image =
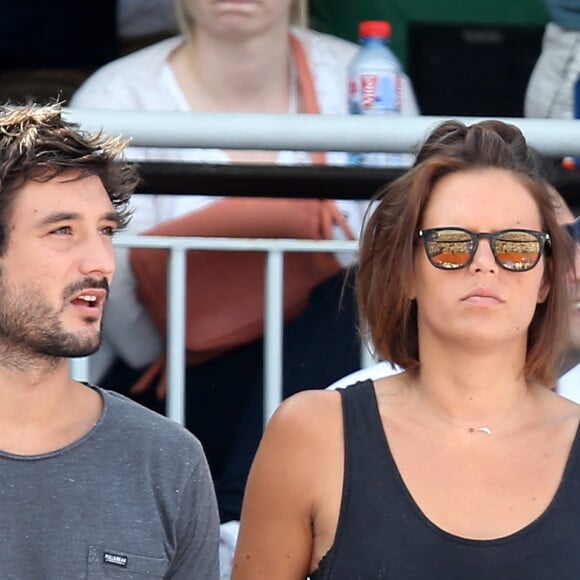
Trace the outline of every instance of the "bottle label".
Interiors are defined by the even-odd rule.
[[[361,105],[363,110],[367,110],[372,108],[380,95],[378,91],[379,80],[379,76],[375,74],[365,74],[360,76],[361,96]]]
[[[396,114],[400,112],[401,108],[402,80],[400,75],[396,74],[369,74],[363,73],[359,77],[352,80],[349,87],[351,107],[351,112],[362,114],[379,114],[392,113]]]

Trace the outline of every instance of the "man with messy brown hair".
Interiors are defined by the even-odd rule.
[[[127,142],[123,138],[88,134],[64,119],[59,103],[41,106],[31,103],[21,106],[0,106],[0,463],[2,507],[0,511],[0,527],[5,531],[0,542],[0,567],[3,577],[51,580],[118,577],[119,572],[128,578],[218,578],[218,519],[214,493],[205,457],[198,440],[181,426],[142,407],[112,391],[72,380],[68,371],[68,358],[89,355],[99,349],[103,313],[115,267],[112,236],[130,220],[129,199],[138,179],[134,167],[120,157]]]

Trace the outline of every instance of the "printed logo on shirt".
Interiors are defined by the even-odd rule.
[[[106,563],[122,567],[126,567],[128,563],[128,558],[123,555],[106,552],[104,552],[103,557],[103,561]]]

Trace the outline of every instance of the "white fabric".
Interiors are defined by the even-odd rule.
[[[231,580],[231,575],[233,567],[233,561],[239,532],[240,522],[236,520],[232,520],[220,525],[220,544],[219,548],[220,568],[220,580]]]
[[[575,402],[580,404],[580,364],[578,364],[559,379],[557,389],[558,393],[567,398]]]
[[[543,39],[542,50],[531,76],[526,91],[524,108],[526,117],[551,118],[573,118],[573,103],[574,84],[580,73],[580,31],[563,28],[554,23],[549,23],[546,28]]]
[[[363,381],[369,379],[376,380],[402,372],[402,368],[394,367],[389,363],[385,361],[381,361],[370,366],[353,372],[338,380],[333,383],[327,388],[331,389],[344,388],[359,381]],[[557,392],[561,395],[575,402],[580,404],[580,365],[577,365],[560,378],[557,385]]]
[[[370,379],[374,381],[383,378],[400,373],[402,369],[393,366],[389,363],[385,361],[381,361],[370,366],[353,372],[339,379],[327,387],[329,389],[345,388],[357,382]]]
[[[179,37],[173,37],[150,46],[105,65],[86,80],[71,100],[71,107],[95,109],[189,111],[189,106],[168,62],[169,55],[184,41]],[[104,326],[102,352],[90,360],[90,379],[98,382],[110,365],[116,352],[133,368],[141,368],[155,360],[162,348],[161,340],[135,293],[135,283],[129,263],[128,249],[119,249],[117,253],[117,272],[111,290]],[[321,113],[326,114],[345,114],[347,110],[347,66],[357,50],[357,45],[338,38],[308,30],[293,29],[293,33],[300,39],[310,64]],[[133,195],[134,216],[127,233],[139,233],[162,222],[182,214],[199,209],[215,201],[217,197],[178,195]],[[228,156],[224,151],[215,149],[128,148],[127,157],[137,160],[163,160],[218,163],[228,163]],[[366,202],[343,200],[337,202],[355,235],[360,231]],[[418,109],[409,79],[406,76],[403,104],[403,115],[418,115]],[[280,151],[277,163],[290,165],[310,162],[310,155],[304,152]],[[347,161],[344,153],[336,152],[327,154],[329,163],[341,165]],[[337,256],[345,264],[353,259],[353,255]],[[343,232],[336,227],[336,239],[343,239]]]

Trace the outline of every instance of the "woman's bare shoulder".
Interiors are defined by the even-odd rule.
[[[337,391],[323,389],[321,390],[308,390],[299,392],[285,399],[274,413],[267,426],[266,432],[281,431],[285,434],[292,433],[301,434],[307,437],[312,437],[316,432],[325,431],[333,425],[341,424],[342,418],[341,396]]]

